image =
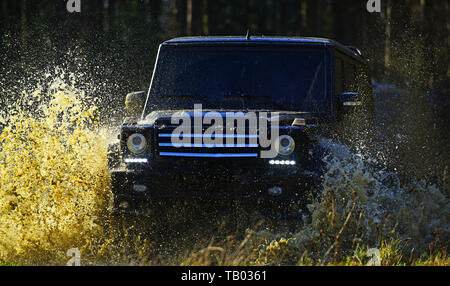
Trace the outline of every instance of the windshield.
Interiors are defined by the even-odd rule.
[[[193,109],[194,104],[201,103],[204,109],[226,109],[306,111],[316,113],[323,112],[326,107],[325,66],[325,49],[300,47],[228,47],[230,46],[188,47],[162,47],[158,57],[158,61],[150,91],[150,96],[147,104],[146,113],[159,109]]]

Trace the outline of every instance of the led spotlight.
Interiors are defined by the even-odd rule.
[[[296,165],[296,161],[292,160],[270,160],[269,163],[271,165]]]
[[[148,159],[146,158],[128,158],[124,160],[126,164],[127,163],[136,163],[140,164],[139,163],[143,164],[148,163]]]

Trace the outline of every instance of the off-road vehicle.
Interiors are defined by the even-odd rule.
[[[329,39],[268,37],[188,37],[169,40],[160,45],[149,91],[127,94],[126,103],[129,114],[135,114],[124,121],[117,141],[110,144],[108,156],[114,197],[114,211],[137,213],[141,202],[171,198],[257,200],[274,202],[305,201],[311,197],[311,190],[321,182],[322,164],[318,136],[328,136],[346,141],[357,140],[361,130],[370,130],[374,123],[373,99],[367,62],[358,49],[346,46]],[[182,121],[176,118],[182,115],[193,132],[175,133]],[[277,133],[270,146],[261,144],[260,137],[263,133],[268,138]],[[234,116],[230,122],[240,122],[242,126],[226,124],[228,116]],[[249,114],[256,115],[257,125],[250,124]],[[204,143],[211,138],[222,139],[221,143]],[[268,150],[275,150],[270,157],[261,153]],[[204,120],[211,113],[216,120]],[[195,104],[201,104],[201,112],[195,109]],[[215,132],[206,132],[213,124]]]

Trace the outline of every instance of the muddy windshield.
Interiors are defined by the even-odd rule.
[[[326,108],[326,97],[325,76],[326,70],[325,49],[315,48],[289,47],[249,47],[211,46],[209,47],[163,47],[160,52],[150,92],[150,97],[147,104],[146,113],[158,109],[192,109],[194,104],[199,103],[203,104],[203,108],[212,109],[251,109],[307,111],[319,113]]]

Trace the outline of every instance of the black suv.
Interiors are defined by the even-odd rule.
[[[161,44],[148,92],[136,92],[127,95],[126,104],[128,111],[135,116],[124,121],[117,141],[110,144],[108,155],[114,198],[114,210],[129,213],[137,213],[141,202],[172,198],[251,199],[275,201],[306,201],[314,187],[320,184],[322,171],[321,150],[317,143],[319,136],[329,137],[348,142],[359,140],[358,134],[368,134],[367,130],[373,130],[374,118],[372,91],[367,63],[358,49],[342,45],[332,40],[315,38],[250,37],[191,37],[172,39]],[[191,132],[175,132],[182,122]],[[271,139],[271,144],[261,144],[261,135]],[[223,140],[211,143],[211,139]]]

